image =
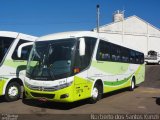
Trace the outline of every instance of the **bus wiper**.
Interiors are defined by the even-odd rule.
[[[49,67],[49,73],[52,79],[55,79],[55,75],[54,74]]]
[[[49,44],[48,51],[48,55],[47,56],[48,62],[47,62],[49,67],[49,63],[50,56],[53,52],[53,48],[51,48],[55,45],[53,44]],[[52,79],[55,79],[55,76],[53,72],[50,67],[48,68],[48,72]]]
[[[35,77],[34,74],[35,70],[39,67],[40,67],[40,64],[37,62],[35,66],[30,75],[33,77]],[[39,69],[38,70],[39,72]]]

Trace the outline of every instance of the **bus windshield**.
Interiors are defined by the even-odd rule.
[[[26,74],[27,72],[27,77],[32,79],[39,80],[53,80],[62,78],[67,77],[71,74],[71,70],[72,56],[75,46],[76,40],[74,39],[66,39],[64,40],[59,40],[41,41],[35,42],[31,51],[28,62],[27,67]]]

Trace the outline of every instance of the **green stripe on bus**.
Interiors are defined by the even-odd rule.
[[[117,82],[104,81],[104,85],[113,86],[121,85],[125,83],[129,80],[131,80],[129,79],[133,76],[132,75],[130,76],[127,78],[126,78],[123,80],[115,81]]]

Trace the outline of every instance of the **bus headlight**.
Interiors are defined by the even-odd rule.
[[[65,88],[70,86],[73,82],[74,81],[67,83],[55,86],[55,87],[57,90]]]
[[[49,87],[45,86],[35,86],[30,84],[26,82],[24,83],[26,87],[30,88],[29,89],[41,91],[54,91],[58,90],[71,86],[71,85],[73,82],[74,81],[67,83],[55,86],[49,86],[51,87],[47,86]]]

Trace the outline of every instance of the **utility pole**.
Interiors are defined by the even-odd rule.
[[[97,33],[99,33],[99,21],[100,11],[99,10],[100,6],[99,5],[95,6],[97,7]]]

